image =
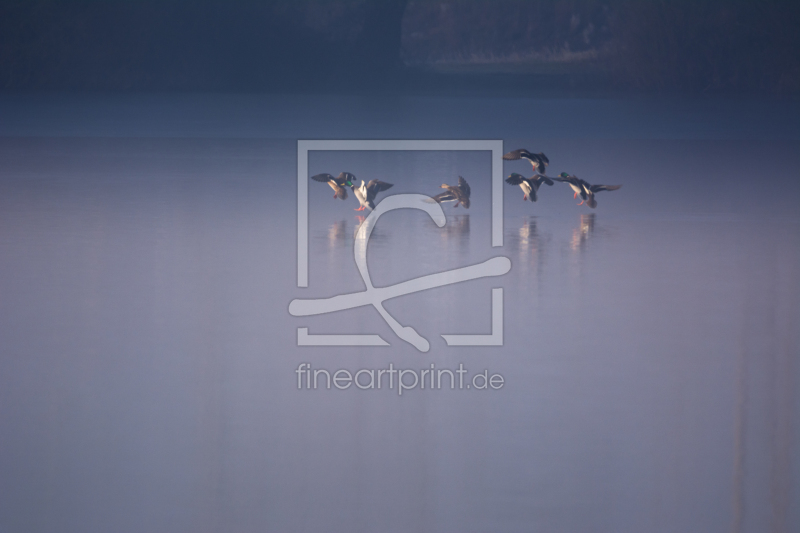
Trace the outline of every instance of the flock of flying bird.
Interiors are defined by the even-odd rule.
[[[504,160],[527,160],[533,165],[534,175],[529,178],[517,173],[512,173],[505,181],[511,185],[519,185],[524,194],[523,200],[537,201],[538,197],[537,192],[542,183],[552,186],[555,181],[566,183],[574,192],[573,199],[580,195],[582,200],[578,205],[585,204],[594,209],[597,205],[594,195],[598,192],[618,190],[622,185],[593,185],[573,175],[563,172],[557,177],[549,177],[545,175],[549,160],[543,153],[533,153],[525,149],[517,149],[502,156]],[[328,184],[334,191],[334,197],[344,200],[348,197],[347,188],[351,189],[361,205],[355,211],[371,210],[375,209],[375,200],[378,193],[391,188],[392,184],[373,179],[368,182],[361,180],[361,184],[357,187],[355,175],[343,171],[336,177],[326,173],[314,175],[311,179]],[[455,201],[454,207],[462,206],[469,209],[471,191],[467,181],[459,175],[458,185],[440,185],[446,191],[430,198],[437,203]]]

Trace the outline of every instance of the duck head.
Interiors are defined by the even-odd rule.
[[[354,175],[348,172],[342,172],[339,177],[339,179],[343,179],[344,186],[351,187],[352,187],[355,180],[356,179]]]

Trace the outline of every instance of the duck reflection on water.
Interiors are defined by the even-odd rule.
[[[340,242],[344,240],[346,236],[346,220],[340,220],[330,225],[327,236],[330,245],[333,246]]]
[[[439,238],[443,240],[447,240],[455,238],[462,239],[466,239],[470,233],[470,215],[456,215],[450,214],[446,216],[446,222],[444,226],[440,228],[430,220],[426,220],[422,222],[424,228],[426,232],[431,232]]]
[[[467,237],[470,232],[470,215],[449,215],[446,224],[443,228],[436,228],[438,234],[442,236],[442,238],[463,237]]]
[[[529,250],[536,250],[538,246],[538,241],[539,237],[538,233],[537,222],[535,218],[527,218],[519,230],[519,241],[520,249]]]
[[[437,246],[439,253],[447,255],[454,254],[460,257],[466,257],[469,249],[470,221],[470,215],[453,215],[451,214],[446,217],[446,224],[440,228],[435,226],[432,221],[426,221],[425,227],[432,235],[430,236],[439,242]]]
[[[359,232],[362,228],[366,231],[361,235],[368,233],[371,235],[370,240],[378,243],[382,242],[386,239],[386,235],[382,232],[374,228],[377,218],[370,219],[368,216],[356,215],[356,222],[354,225],[353,238],[358,239]],[[372,225],[373,229],[369,229]]]
[[[510,226],[506,233],[506,239],[511,250],[518,251],[521,257],[527,256],[529,252],[536,252],[539,247],[540,235],[536,216],[524,217],[521,226],[516,230]]]
[[[509,224],[505,232],[505,241],[509,251],[517,256],[514,265],[519,277],[516,283],[519,290],[536,290],[546,261],[546,243],[550,240],[551,236],[547,230],[542,231],[542,225],[536,216],[526,216],[512,224]]]
[[[359,231],[364,224],[365,224],[368,217],[366,217],[361,215],[357,215],[356,218],[356,223],[354,226],[353,238],[357,238]],[[370,223],[374,225],[374,222]]]
[[[595,227],[595,213],[590,213],[588,214],[581,214],[578,227],[573,229],[571,241],[571,248],[576,251],[584,249],[586,242],[590,239]]]

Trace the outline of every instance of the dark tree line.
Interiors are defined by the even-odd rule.
[[[800,95],[800,7],[800,3],[781,0],[655,0],[643,2],[627,0],[618,2],[621,7],[617,35],[618,52],[611,60],[611,68],[619,74],[622,82],[634,87],[670,89],[674,88],[697,92],[730,92],[790,95]]]
[[[549,54],[565,62],[577,57],[574,68],[600,68],[607,72],[603,82],[609,87],[657,91],[750,93],[780,95],[798,95],[800,87],[800,2],[780,0],[456,0],[443,1],[411,0],[406,18],[405,53],[413,63],[435,62],[452,58],[521,57]],[[592,61],[577,61],[586,56]]]
[[[353,1],[349,2],[292,0],[263,1],[241,0],[4,0],[0,5],[0,86],[6,89],[143,90],[264,90],[288,88],[317,87],[340,82],[352,76],[373,78],[398,65],[402,17],[406,0]]]
[[[418,75],[428,62],[455,57],[539,57],[542,53],[581,52],[592,61],[576,62],[571,68],[603,69],[606,88],[703,93],[743,93],[798,96],[800,88],[800,2],[769,0],[277,0],[1,0],[0,5],[0,90],[200,90],[223,91],[322,90],[385,86],[417,76],[434,84],[435,78]]]

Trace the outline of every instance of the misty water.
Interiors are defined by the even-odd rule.
[[[0,531],[494,531],[794,531],[800,526],[799,394],[800,246],[798,107],[793,104],[723,101],[528,100],[519,98],[130,96],[126,97],[6,97],[0,100],[0,418]],[[311,151],[309,175],[346,172],[395,184],[377,198],[402,193],[436,194],[463,175],[472,188],[471,208],[442,204],[448,221],[441,229],[421,210],[383,214],[372,231],[367,256],[372,281],[378,288],[500,256],[511,259],[510,273],[410,294],[384,302],[387,312],[431,341],[426,354],[399,339],[372,306],[309,317],[290,316],[289,302],[365,290],[354,260],[355,235],[364,216],[352,194],[343,202],[323,183],[308,182],[308,288],[298,288],[297,139],[503,139],[505,151],[523,147],[548,155],[550,176],[566,170],[593,183],[624,185],[618,191],[597,193],[597,209],[580,206],[566,184],[542,185],[537,203],[523,201],[521,188],[503,184],[502,246],[493,247],[490,152]],[[314,369],[457,369],[503,376],[502,388],[410,389],[306,388],[296,371],[302,362]],[[441,334],[492,334],[491,293],[503,287],[503,346],[447,347]],[[298,327],[314,334],[378,334],[390,344],[383,347],[298,346]],[[527,161],[506,161],[502,173],[531,173]]]

